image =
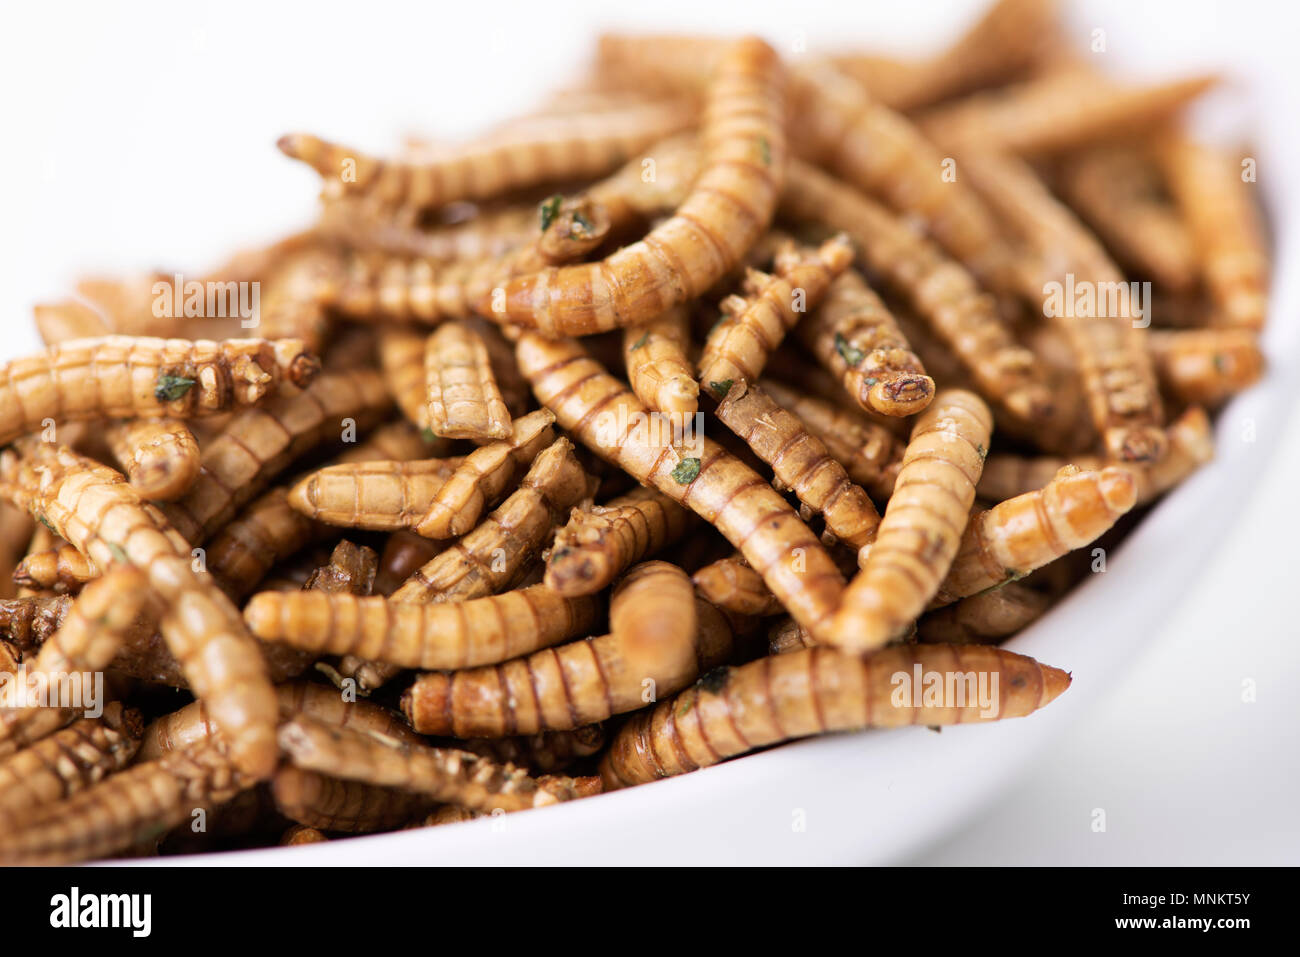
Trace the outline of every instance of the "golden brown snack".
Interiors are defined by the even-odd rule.
[[[918,620],[918,641],[935,644],[985,644],[996,643],[1028,626],[1045,612],[1053,601],[1051,596],[1015,582],[1008,583],[959,600],[951,605],[929,611]]]
[[[588,631],[596,619],[598,604],[591,598],[564,599],[544,586],[536,585],[516,591],[455,603],[418,604],[382,598],[315,592],[264,592],[254,595],[245,607],[245,617],[251,630],[260,638],[323,654],[351,655],[406,667],[452,669],[504,661]]]
[[[991,413],[977,395],[959,390],[944,390],[918,419],[875,541],[856,576],[849,585],[833,621],[824,633],[811,629],[815,638],[848,653],[863,654],[879,648],[896,637],[922,612],[941,584],[958,550],[988,446],[992,424]]]
[[[655,441],[648,435],[646,410],[624,386],[606,372],[573,340],[552,341],[527,333],[518,341],[519,364],[543,404],[554,410],[559,423],[594,452],[710,521],[750,562],[794,617],[814,630],[834,612],[843,590],[843,578],[818,540],[785,501],[763,479],[708,438],[695,436],[683,455],[670,441]]]
[[[319,829],[299,824],[294,824],[282,835],[279,842],[281,846],[297,846],[329,842],[330,839]]]
[[[38,304],[33,308],[34,320],[43,342],[48,346],[71,340],[95,338],[107,335],[112,332],[102,313],[75,298],[53,303]]]
[[[30,553],[14,568],[13,581],[19,585],[27,588],[46,589],[61,593],[75,591],[98,574],[93,565],[73,546],[65,544],[52,549]]]
[[[792,490],[804,506],[824,516],[828,534],[859,549],[873,541],[881,518],[867,494],[851,480],[844,468],[798,418],[764,393],[759,387],[743,380],[730,386],[714,412],[724,424],[739,436],[760,459],[769,464],[781,485]]]
[[[277,810],[285,817],[302,825],[330,832],[365,833],[393,830],[427,812],[432,803],[426,796],[366,784],[359,781],[343,780],[286,765],[275,773],[271,786]]]
[[[429,428],[428,407],[425,384],[425,347],[429,333],[394,325],[386,325],[378,331],[378,358],[389,389],[398,407],[406,419],[421,429]]]
[[[1111,466],[1100,471],[1084,471],[1068,466],[1041,488],[1002,502],[970,517],[957,554],[930,605],[934,608],[1015,580],[1077,548],[1087,545],[1112,527],[1136,502],[1136,482],[1129,468]]]
[[[39,445],[20,461],[11,450],[0,454],[0,475],[8,495],[19,500],[32,514],[41,516],[103,571],[134,566],[145,573],[149,590],[163,604],[159,627],[197,697],[206,700],[214,718],[229,734],[232,761],[251,777],[269,775],[276,758],[274,737],[275,703],[264,661],[237,612],[206,571],[196,570],[187,545],[154,507],[144,504],[120,474],[64,449]],[[121,593],[106,601],[114,612],[128,606]],[[89,586],[78,601],[86,602]],[[123,630],[135,613],[120,624]]]
[[[104,433],[107,444],[133,486],[137,488],[144,498],[157,501],[169,501],[178,498],[188,490],[199,473],[201,463],[198,443],[183,421],[172,419],[133,419],[112,423]]]
[[[63,595],[52,597],[28,597],[0,600],[0,634],[13,643],[20,652],[33,652],[52,635],[63,622],[71,605],[71,597]]]
[[[277,486],[249,504],[212,538],[206,549],[208,569],[226,593],[236,600],[241,599],[254,590],[276,563],[288,558],[311,542],[317,532],[315,522],[289,505],[287,488]]]
[[[139,712],[115,701],[105,705],[102,717],[84,717],[0,762],[0,834],[15,829],[23,818],[29,818],[46,807],[87,789],[108,775],[121,770],[130,763],[139,747],[142,724]]]
[[[535,773],[551,773],[562,770],[579,760],[599,752],[605,744],[606,737],[603,725],[593,724],[571,730],[542,732],[524,737],[476,738],[456,742],[459,748],[488,758],[498,763],[521,767]]]
[[[685,308],[677,305],[643,326],[627,327],[623,332],[623,354],[628,380],[635,394],[648,408],[666,413],[685,416],[694,415],[698,409],[699,386],[695,381],[688,354],[690,338],[689,317]]]
[[[815,645],[809,633],[786,615],[768,630],[768,655],[779,655],[807,649]]]
[[[846,237],[836,236],[817,249],[784,244],[776,253],[773,276],[750,269],[744,281],[745,295],[728,297],[721,305],[725,315],[708,334],[699,362],[698,377],[702,385],[720,399],[733,382],[756,382],[769,356],[804,314],[818,305],[833,280],[851,264],[854,252]]]
[[[708,564],[696,571],[691,580],[702,597],[724,611],[743,615],[764,616],[782,613],[783,608],[764,583],[760,575],[746,563],[739,553]]]
[[[1264,360],[1255,331],[1243,328],[1214,328],[1210,329],[1162,330],[1150,332],[1147,340],[1159,379],[1163,387],[1179,400],[1202,405],[1214,406],[1258,381],[1263,372]]]
[[[783,69],[775,52],[759,39],[749,38],[732,45],[723,56],[709,87],[702,128],[706,162],[691,191],[673,216],[655,227],[645,238],[596,263],[563,266],[509,281],[483,301],[481,312],[501,322],[525,325],[549,336],[581,335],[644,323],[707,290],[741,260],[770,221],[781,186],[786,153]]]
[[[1047,705],[1069,687],[1070,675],[1024,656],[985,646],[912,645],[883,649],[862,660],[827,648],[813,648],[765,658],[741,667],[717,669],[677,696],[633,717],[617,734],[601,763],[601,776],[608,791],[706,767],[749,750],[798,737],[841,730],[912,725],[934,726],[1021,717]],[[951,688],[955,678],[967,695],[961,698],[944,696],[944,706],[922,705],[922,686],[905,696],[897,676],[912,677],[915,669],[927,676],[935,673]]]
[[[485,440],[509,438],[512,433],[511,418],[494,377],[486,344],[471,325],[462,322],[450,321],[441,325],[427,340],[424,353],[424,367],[428,426],[434,435],[450,438]]]
[[[421,459],[413,461],[366,461],[328,466],[310,473],[298,481],[287,494],[288,505],[312,521],[334,526],[389,531],[413,528],[424,518],[439,491],[462,463],[462,458],[446,459]]]

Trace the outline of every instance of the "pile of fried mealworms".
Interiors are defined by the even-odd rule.
[[[83,279],[72,297],[35,309],[47,351],[0,366],[0,783],[0,863],[46,863],[333,840],[346,835],[439,825],[581,798],[696,770],[755,749],[825,732],[1024,717],[1066,690],[1067,673],[999,647],[1088,575],[1151,502],[1212,457],[1211,411],[1260,376],[1268,262],[1249,156],[1188,138],[1183,111],[1215,78],[1134,87],[1096,72],[1044,0],[1001,0],[955,44],[926,59],[806,54],[786,60],[759,38],[606,35],[584,80],[475,141],[451,147],[413,141],[389,161],[305,135],[284,136],[279,148],[322,174],[318,222],[175,288],[172,275]],[[252,287],[260,303],[251,317],[214,307]]]

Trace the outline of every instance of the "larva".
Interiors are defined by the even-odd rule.
[[[764,658],[746,665],[709,672],[689,689],[637,715],[621,728],[601,762],[601,776],[607,791],[693,771],[756,748],[799,737],[835,731],[913,725],[936,726],[1020,717],[1046,706],[1070,685],[1068,673],[1001,649],[975,645],[908,645],[884,649],[862,659],[820,647]],[[970,692],[963,705],[922,705],[920,686],[909,697],[900,696],[896,675],[912,676],[915,668],[950,682],[959,677]],[[977,700],[973,683],[981,679],[998,696],[985,707]]]
[[[277,771],[271,785],[276,808],[285,817],[304,826],[329,832],[368,833],[393,830],[427,812],[433,802],[425,796],[390,788],[373,786],[360,781],[344,780],[288,766]]]
[[[169,501],[178,498],[188,490],[199,473],[201,463],[199,445],[183,421],[172,419],[132,419],[112,423],[105,432],[107,444],[133,486],[137,488],[144,498],[157,501]]]
[[[958,550],[990,439],[993,418],[977,395],[960,390],[943,390],[916,422],[896,483],[874,542],[857,576],[849,584],[839,609],[824,635],[812,628],[813,636],[846,652],[862,654],[883,646],[908,626],[923,610],[938,589]]]
[[[4,607],[3,601],[14,596],[14,585],[11,575],[16,565],[28,551],[28,544],[31,537],[34,522],[27,513],[0,498],[0,608]],[[5,613],[0,612],[0,629],[6,619]]]
[[[1129,470],[1118,466],[1090,472],[1067,467],[1041,488],[1007,500],[970,518],[956,555],[930,606],[936,607],[1012,581],[1098,538],[1136,503],[1136,481]]]
[[[443,324],[427,339],[423,360],[428,411],[426,418],[433,435],[456,439],[499,440],[511,437],[511,418],[495,380],[485,342],[470,325],[452,320]]]
[[[441,489],[463,461],[459,458],[446,459],[422,459],[404,462],[386,461],[366,461],[332,465],[306,475],[289,490],[286,501],[294,509],[311,520],[333,526],[389,531],[413,528],[423,519]]]
[[[699,363],[698,378],[704,387],[720,397],[732,381],[756,382],[768,358],[806,311],[816,308],[833,279],[851,265],[854,253],[846,237],[836,236],[815,250],[787,245],[777,251],[773,276],[754,270],[748,271],[744,285],[745,296],[733,296],[723,301],[724,316],[707,336]]]
[[[1158,378],[1164,388],[1179,400],[1202,405],[1214,406],[1257,381],[1263,373],[1264,361],[1256,332],[1245,328],[1200,329],[1151,331],[1147,339]]]
[[[623,330],[623,354],[628,380],[635,394],[648,408],[666,413],[685,416],[694,415],[698,409],[699,388],[694,378],[688,354],[690,336],[688,316],[684,307],[677,306],[642,326],[632,326]]]
[[[77,590],[97,575],[95,568],[74,546],[64,544],[52,549],[28,554],[14,569],[13,580],[23,587],[52,590],[61,593]]]
[[[691,513],[656,489],[638,486],[626,495],[611,500],[604,505],[573,509],[567,524],[558,530],[547,563],[544,582],[560,594],[570,596],[595,593],[613,582],[622,571],[680,538],[688,527]]]
[[[429,428],[427,396],[425,385],[425,344],[429,334],[401,326],[387,324],[378,332],[378,358],[390,391],[398,407],[406,419],[421,429]]]
[[[96,338],[110,334],[111,330],[104,318],[97,310],[73,298],[53,303],[38,304],[33,309],[35,323],[44,343],[48,346],[71,340]]]
[[[528,326],[549,336],[582,335],[643,323],[706,291],[736,264],[770,222],[781,187],[786,148],[783,95],[784,75],[778,56],[764,42],[751,38],[735,43],[722,58],[710,86],[702,125],[705,159],[701,173],[679,209],[642,239],[595,263],[569,265],[510,280],[483,300],[482,313],[501,322]]]
[[[851,480],[844,468],[798,418],[769,397],[757,385],[751,386],[742,380],[730,387],[716,407],[716,416],[743,440],[758,457],[771,466],[778,482],[793,491],[803,505],[824,516],[828,533],[858,549],[874,540],[880,518],[871,500],[863,490]]]
[[[784,617],[771,627],[768,632],[768,655],[775,655],[786,654],[797,651],[801,651],[814,645],[809,634],[788,616]]]
[[[31,652],[38,648],[54,633],[64,620],[71,605],[71,599],[65,595],[53,597],[31,597],[0,600],[0,634],[13,643],[20,652]]]
[[[843,591],[843,578],[818,540],[788,504],[761,477],[708,438],[695,436],[685,456],[672,445],[648,434],[655,425],[636,398],[572,340],[556,341],[525,333],[516,345],[521,370],[530,380],[540,401],[555,412],[558,423],[603,458],[710,521],[742,553],[792,614],[813,630],[833,613]]]
[[[993,644],[1022,630],[1043,614],[1051,603],[1051,596],[1015,582],[1009,582],[1001,586],[963,598],[950,605],[927,612],[917,622],[918,638],[922,642],[938,644]]]
[[[531,736],[468,739],[457,742],[457,747],[490,759],[500,764],[507,764],[523,768],[535,773],[552,773],[563,770],[582,758],[598,753],[604,745],[606,738],[604,727],[598,723],[569,730],[540,732]]]
[[[696,571],[691,579],[701,596],[724,611],[745,615],[760,616],[779,614],[784,610],[757,573],[737,554],[711,563]]]

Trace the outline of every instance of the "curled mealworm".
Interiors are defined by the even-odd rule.
[[[494,377],[486,345],[473,327],[466,323],[450,321],[440,326],[427,340],[423,358],[428,411],[426,417],[429,429],[437,436],[484,440],[509,438],[512,433],[510,416]]]
[[[930,611],[918,620],[918,638],[921,642],[940,644],[981,644],[996,643],[1028,626],[1045,612],[1051,603],[1051,596],[1014,582],[963,598],[951,605]]]
[[[689,334],[689,318],[685,309],[679,306],[671,309],[645,325],[628,327],[623,331],[623,354],[629,383],[637,397],[651,409],[671,414],[692,415],[698,410],[698,388],[688,356]]]
[[[920,614],[941,584],[958,550],[989,442],[992,423],[988,408],[975,394],[959,390],[942,391],[916,422],[897,480],[874,543],[844,595],[843,601],[823,640],[844,651],[864,654],[889,642]],[[822,635],[813,628],[813,634],[821,641]]]
[[[909,725],[935,726],[1024,716],[1050,703],[1070,685],[1070,675],[1024,656],[985,646],[910,645],[881,650],[862,660],[827,648],[815,648],[764,658],[750,664],[711,672],[689,689],[636,716],[619,731],[600,765],[606,790],[624,787],[703,768],[749,750],[798,737],[841,730]],[[921,704],[921,688],[901,700],[896,675],[912,676],[914,670],[967,680],[970,694],[958,706]],[[992,692],[987,703],[976,700],[975,681]]]
[[[303,826],[331,832],[370,833],[395,829],[427,812],[432,803],[428,797],[391,788],[372,786],[361,781],[343,780],[293,767],[284,767],[276,772],[271,785],[277,811]]]
[[[16,566],[12,579],[21,586],[62,592],[75,591],[98,574],[95,568],[74,546],[64,544],[50,550],[30,553]]]
[[[113,423],[105,433],[107,443],[115,458],[122,466],[131,484],[138,489],[144,498],[159,501],[171,501],[187,492],[199,473],[201,463],[198,443],[183,421],[171,419],[134,419]]]
[[[1214,328],[1213,329],[1152,331],[1147,338],[1159,380],[1168,391],[1182,401],[1213,406],[1257,381],[1263,372],[1264,360],[1256,333],[1250,329]]]
[[[784,75],[778,56],[763,41],[750,38],[734,44],[722,58],[710,84],[702,131],[706,157],[701,173],[677,212],[639,241],[596,263],[563,266],[512,280],[486,298],[480,311],[498,321],[530,326],[549,336],[587,334],[647,322],[667,309],[700,295],[734,266],[759,237],[772,215],[781,186],[786,148],[783,95]]]

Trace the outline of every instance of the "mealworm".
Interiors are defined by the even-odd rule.
[[[921,613],[938,589],[958,551],[990,438],[992,423],[990,411],[975,394],[959,390],[943,390],[916,422],[896,483],[874,542],[857,576],[849,583],[842,603],[824,636],[825,642],[845,651],[862,654],[885,645]]]
[[[708,438],[696,435],[685,457],[671,444],[647,434],[654,426],[642,404],[572,340],[556,341],[525,333],[516,345],[521,371],[529,378],[540,401],[556,412],[557,422],[596,453],[709,521],[745,556],[792,615],[812,629],[829,617],[839,602],[844,580],[817,538],[782,497],[758,475]]]
[[[918,121],[922,130],[936,141],[951,146],[972,145],[1019,154],[1059,152],[1146,130],[1217,83],[1216,76],[1198,76],[1150,86],[1119,86],[1109,82],[1087,67],[1050,70],[1028,81],[997,90],[974,94],[954,103],[931,110]]]
[[[27,513],[6,501],[0,500],[0,600],[12,597],[15,592],[11,574],[18,561],[27,553],[34,523]],[[4,615],[0,613],[0,622],[4,621]]]
[[[997,311],[995,302],[963,267],[946,256],[938,247],[867,196],[807,164],[791,160],[781,208],[782,215],[798,220],[820,222],[850,235],[865,265],[900,293],[971,374],[982,392],[1021,418],[1032,421],[1040,419],[1051,406],[1051,397],[1031,354],[1018,343]]]
[[[543,409],[513,421],[510,438],[482,446],[464,458],[435,494],[426,513],[412,528],[418,534],[432,538],[448,538],[464,534],[473,528],[486,508],[498,501],[513,476],[532,461],[540,451],[553,441],[555,415]]]
[[[27,652],[34,650],[47,640],[64,621],[72,601],[67,595],[44,598],[21,598],[0,600],[0,635],[13,642],[20,651]]]
[[[1001,586],[963,598],[951,605],[928,612],[918,620],[918,639],[923,642],[937,644],[984,644],[995,643],[1022,630],[1042,615],[1051,603],[1051,596],[1014,582],[1009,582]]]
[[[1220,324],[1258,331],[1264,325],[1267,310],[1268,264],[1264,232],[1251,190],[1254,179],[1247,180],[1246,168],[1253,160],[1201,145],[1176,134],[1160,141],[1156,153],[1180,212],[1189,229],[1203,281],[1215,308],[1214,321]]]
[[[71,340],[96,338],[110,334],[111,330],[104,318],[97,310],[73,298],[55,303],[38,304],[34,308],[34,320],[43,342],[48,346]]]
[[[319,350],[328,338],[331,324],[323,302],[339,269],[340,253],[331,247],[311,246],[289,256],[271,275],[262,298],[257,328],[264,335],[301,339],[312,351]]]
[[[7,864],[48,865],[101,858],[156,839],[189,817],[194,809],[225,803],[252,783],[237,772],[225,757],[207,749],[171,754],[161,760],[138,764],[114,775],[56,805],[20,829],[0,836],[0,861]]]
[[[278,740],[296,767],[386,787],[395,787],[421,794],[440,803],[451,803],[479,811],[514,811],[556,803],[576,796],[561,785],[544,788],[519,769],[497,764],[468,752],[408,744],[344,729],[334,729],[308,718],[299,718],[281,727]]]
[[[133,566],[146,572],[149,587],[164,607],[160,622],[161,631],[197,697],[206,700],[215,720],[229,733],[232,760],[250,776],[267,776],[275,762],[274,699],[261,653],[248,634],[238,612],[205,571],[196,570],[186,543],[153,506],[146,505],[120,474],[66,450],[39,443],[27,458],[16,461],[11,450],[0,454],[0,475],[31,513],[42,516],[63,537],[103,570]],[[127,606],[123,595],[117,596],[115,608]],[[78,602],[84,602],[91,588],[87,585]]]
[[[574,509],[567,524],[558,530],[547,563],[544,582],[558,593],[570,597],[598,592],[611,583],[623,570],[680,538],[689,524],[690,512],[656,489],[639,487],[603,505]]]
[[[303,477],[288,491],[287,502],[292,508],[313,521],[335,526],[387,531],[411,528],[420,522],[431,506],[437,493],[455,472],[462,458],[417,460],[405,462],[383,461],[366,461],[328,466]]]
[[[1163,387],[1182,401],[1212,406],[1241,391],[1258,380],[1262,374],[1264,363],[1256,332],[1243,328],[1216,328],[1199,330],[1153,331],[1147,338],[1158,377]]]
[[[316,234],[331,242],[362,251],[376,250],[439,262],[482,259],[505,256],[536,238],[537,213],[535,206],[514,204],[495,210],[482,211],[467,221],[429,230],[417,228],[382,210],[376,210],[373,203],[362,197],[340,197],[326,199],[315,227]]]
[[[327,842],[331,840],[319,829],[299,824],[294,824],[286,830],[279,840],[280,846],[300,846]]]
[[[98,574],[93,565],[73,546],[64,544],[52,549],[29,554],[14,568],[13,579],[16,583],[25,587],[53,590],[57,592],[75,591]]]
[[[1070,685],[1068,673],[996,647],[964,645],[911,645],[883,649],[862,660],[827,648],[813,648],[765,658],[743,666],[712,671],[690,688],[631,719],[617,734],[601,763],[601,776],[607,791],[696,770],[753,749],[798,737],[835,731],[913,725],[936,726],[1020,717],[1046,706]],[[921,686],[904,695],[895,676],[916,674],[937,677],[951,687],[955,678],[968,695],[940,695],[945,705],[923,703]],[[975,695],[976,682],[992,689],[991,700],[982,704]]]
[[[199,473],[201,463],[198,443],[183,421],[172,419],[134,419],[111,424],[104,434],[109,448],[132,484],[144,498],[159,501],[169,501],[178,498],[188,490]]]
[[[508,764],[523,768],[535,773],[552,773],[566,768],[582,758],[598,753],[604,745],[606,737],[603,725],[593,724],[569,730],[541,732],[530,736],[468,739],[456,742],[458,748],[490,759],[500,764]]]
[[[399,326],[386,326],[378,332],[378,358],[390,391],[398,407],[407,419],[421,429],[427,429],[429,425],[424,363],[425,359],[425,344],[429,334]]]
[[[57,344],[37,355],[0,364],[0,445],[25,433],[41,429],[45,419],[72,421],[102,418],[181,417],[212,414],[257,402],[284,381],[304,386],[315,376],[319,364],[297,344],[256,339],[217,341],[106,336]]]
[[[811,636],[789,616],[785,616],[768,630],[768,655],[775,655],[786,654],[797,651],[801,651],[814,646]]]
[[[691,579],[701,596],[723,610],[743,615],[766,616],[782,613],[783,609],[756,571],[749,566],[740,555],[736,554],[713,562],[696,571]]]
[[[697,617],[691,581],[678,567],[661,562],[650,562],[631,570],[611,600],[611,634],[538,652],[497,666],[421,675],[403,697],[402,706],[414,728],[422,733],[468,737],[531,734],[548,730],[572,730],[643,706],[647,695],[672,693],[686,686],[697,673],[696,653]]]
[[[781,186],[786,150],[783,95],[784,75],[778,56],[763,41],[750,38],[733,45],[723,57],[709,87],[702,128],[705,163],[687,198],[672,216],[652,229],[644,239],[625,247],[600,262],[553,267],[536,274],[513,279],[483,298],[480,311],[497,321],[532,327],[549,336],[582,335],[643,323],[705,292],[734,266],[769,224]]]
[[[427,339],[423,361],[427,402],[427,423],[434,435],[460,439],[506,439],[512,435],[511,419],[494,377],[485,343],[472,327],[464,323],[450,321],[443,324]]]
[[[271,786],[277,810],[285,817],[304,826],[329,832],[368,833],[393,830],[426,812],[432,803],[428,797],[391,788],[373,786],[360,781],[344,780],[285,766],[275,773]]]
[[[689,316],[683,307],[674,307],[645,325],[628,327],[623,332],[623,354],[629,383],[637,396],[649,409],[688,417],[697,413],[699,388],[693,376],[688,354],[689,339]]]
[[[812,311],[795,329],[800,340],[828,370],[842,380],[845,389],[861,407],[884,415],[905,416],[921,411],[933,399],[934,381],[927,375],[919,358],[914,354],[887,307],[854,270],[850,269],[833,281],[820,308]]]
[[[373,592],[382,595],[390,595],[422,567],[444,550],[444,543],[431,541],[408,531],[398,531],[389,535],[381,554]]]
[[[118,701],[105,705],[102,717],[85,717],[0,762],[0,833],[10,831],[33,812],[81,792],[130,763],[139,747],[142,725],[140,713],[132,708],[124,709]]]
[[[800,420],[811,434],[823,442],[830,453],[844,468],[853,481],[866,488],[877,501],[885,502],[892,494],[903,456],[903,445],[893,434],[848,409],[837,407],[821,399],[806,395],[778,381],[764,378],[761,385],[765,393]]]
[[[1146,343],[1145,329],[1138,325],[1130,295],[1127,281],[1098,244],[1067,208],[1052,197],[1031,167],[1013,157],[974,152],[963,156],[963,167],[992,205],[1044,259],[1025,278],[1025,300],[1050,315],[1070,340],[1095,426],[1111,458],[1124,462],[1156,461],[1164,454],[1163,409]],[[1049,291],[1076,287],[1085,293],[1079,308],[1078,298],[1054,303]],[[1085,292],[1091,291],[1096,303],[1088,307]]]
[[[323,654],[351,654],[366,659],[420,669],[453,669],[503,661],[561,641],[588,629],[596,617],[597,603],[591,598],[564,599],[540,584],[521,590],[455,603],[417,604],[383,598],[313,592],[263,592],[252,596],[244,610],[250,630],[260,638]]]
[[[766,364],[766,360],[806,311],[817,306],[833,279],[852,263],[854,252],[846,237],[836,236],[816,250],[789,246],[778,251],[772,276],[752,269],[745,275],[745,297],[736,296],[723,301],[724,316],[707,336],[699,363],[698,380],[717,397],[724,395],[731,381],[755,382]]]
[[[678,103],[652,102],[611,111],[559,115],[509,128],[501,134],[459,148],[434,162],[386,161],[304,134],[287,134],[276,143],[284,154],[307,163],[346,193],[364,193],[388,205],[418,208],[437,206],[457,200],[487,199],[514,189],[557,180],[592,178],[618,165],[641,148],[680,129],[690,121],[690,115]]]
[[[759,458],[770,465],[778,481],[793,492],[804,505],[825,517],[827,532],[859,549],[874,539],[880,518],[868,495],[851,480],[843,466],[829,453],[825,445],[809,431],[797,417],[768,396],[757,386],[749,386],[743,380],[731,386],[716,407],[716,416],[743,440]]]
[[[569,509],[590,495],[590,480],[573,453],[573,445],[566,439],[559,439],[536,458],[517,491],[467,535],[414,572],[392,595],[393,601],[418,602],[465,600],[493,594],[507,586],[536,554],[550,532]]]
[[[381,374],[373,370],[356,370],[347,372],[322,374],[307,388],[295,394],[280,395],[258,407],[242,410],[213,441],[203,447],[201,473],[184,497],[161,506],[161,511],[191,545],[199,545],[227,522],[297,456],[323,442],[365,428],[377,421],[391,406]]]
[[[1129,470],[1118,466],[1090,472],[1067,466],[1040,489],[1009,499],[971,517],[947,574],[930,604],[933,608],[1015,580],[1073,550],[1082,547],[1097,539],[1136,503],[1136,482]]]

